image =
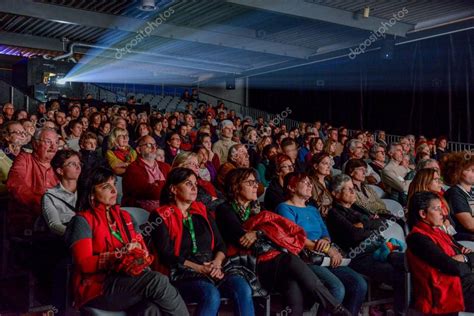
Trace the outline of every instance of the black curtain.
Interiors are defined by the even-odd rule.
[[[343,125],[355,129],[384,129],[389,133],[402,135],[410,133],[432,137],[446,135],[453,141],[471,142],[473,140],[471,126],[473,112],[470,107],[473,90],[474,68],[474,31],[467,31],[394,47],[394,54],[391,60],[384,59],[379,50],[359,55],[352,59],[346,57],[320,63],[267,74],[250,78],[250,86],[249,99],[250,105],[276,114],[288,107],[293,110],[289,118],[310,122],[317,120],[328,122],[337,126]]]

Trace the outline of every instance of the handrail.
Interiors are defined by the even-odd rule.
[[[31,96],[20,88],[7,81],[0,79],[0,85],[3,85],[7,87],[10,91],[9,92],[10,94],[9,101],[15,106],[16,110],[21,103],[21,108],[24,109],[28,112],[30,111],[30,103],[34,103],[35,105],[44,102]],[[19,95],[18,97],[16,96]],[[12,94],[13,91],[13,95]]]

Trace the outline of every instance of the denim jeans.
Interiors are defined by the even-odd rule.
[[[351,260],[350,267],[360,273],[369,277],[375,281],[381,283],[385,283],[394,287],[394,307],[397,314],[404,313],[406,304],[404,295],[405,289],[405,284],[404,253],[394,252],[387,257],[387,262],[381,262],[377,261],[372,257],[372,253],[364,253]]]
[[[220,305],[221,296],[227,298],[232,299],[234,303],[234,315],[241,316],[251,316],[255,315],[252,297],[252,290],[245,278],[239,275],[230,275],[217,287],[207,279],[183,280],[175,283],[176,287],[185,301],[190,302],[197,303],[198,305],[194,315],[199,316],[212,316],[217,315]]]
[[[316,265],[310,265],[311,270],[315,273],[328,289],[332,295],[350,311],[352,315],[357,315],[364,300],[367,290],[367,284],[362,276],[350,268],[346,266],[334,268],[327,267],[323,267]]]

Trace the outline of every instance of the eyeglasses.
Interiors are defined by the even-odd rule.
[[[65,164],[64,163],[64,167],[69,167],[74,166],[72,167],[78,168],[82,167],[82,163],[80,162],[76,162],[72,161],[70,162],[69,162]]]
[[[177,141],[180,140],[178,141],[182,140],[178,137],[174,137],[169,140],[173,141]]]
[[[356,193],[355,192],[354,188],[344,188],[343,191],[347,191],[352,194]]]
[[[300,183],[305,185],[308,186],[312,187],[313,185],[310,181],[306,180],[302,180],[301,182],[300,180]]]
[[[251,187],[258,186],[259,182],[258,184],[258,181],[254,180],[245,180],[247,181],[242,181],[243,184],[244,182],[247,186]]]
[[[10,135],[14,134],[15,135],[22,136],[26,136],[28,135],[27,132],[17,131],[13,131],[9,132]]]
[[[292,164],[290,165],[282,165],[281,164],[280,169],[285,169],[294,170],[294,165]]]
[[[443,181],[443,180],[440,176],[439,178],[433,178],[433,180],[432,181],[440,183],[444,182]]]
[[[150,149],[158,147],[157,146],[157,144],[155,143],[144,143],[146,144],[141,144],[140,147],[146,147]]]
[[[117,138],[129,139],[129,135],[118,135]]]
[[[57,146],[59,146],[59,141],[55,141],[55,142],[49,139],[38,139],[38,141],[42,142],[49,146],[52,146],[53,144]]]

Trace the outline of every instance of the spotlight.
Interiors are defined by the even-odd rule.
[[[363,11],[363,17],[365,18],[369,18],[370,14],[370,6],[369,8],[368,6],[364,8]]]
[[[61,86],[66,84],[66,80],[63,78],[59,79],[56,81],[57,86],[58,85],[62,85]]]
[[[139,7],[140,10],[145,11],[153,11],[157,9],[155,2],[155,0],[142,0],[141,3],[141,5]]]

